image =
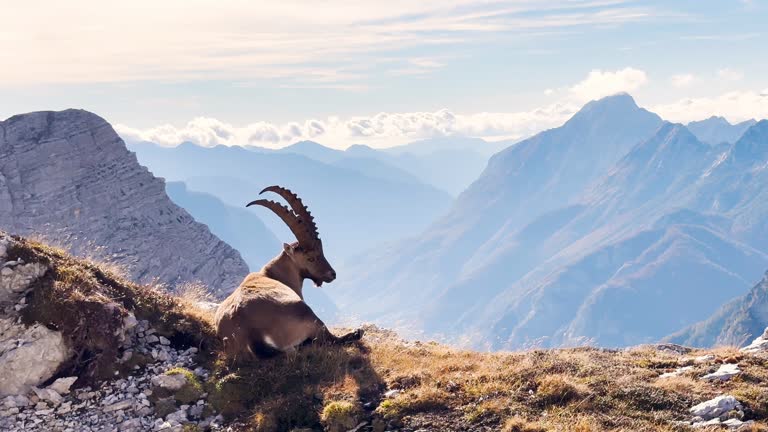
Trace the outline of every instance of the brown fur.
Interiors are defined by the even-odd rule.
[[[359,340],[363,331],[358,330],[340,337],[334,336],[303,300],[302,285],[304,279],[311,279],[318,285],[335,280],[336,274],[324,256],[320,241],[310,251],[297,243],[284,245],[284,251],[258,272],[249,274],[235,291],[221,303],[214,317],[218,335],[224,341],[225,351],[232,358],[260,356],[289,351],[306,342],[343,343]]]

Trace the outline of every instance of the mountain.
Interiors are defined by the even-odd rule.
[[[414,142],[406,145],[388,148],[381,151],[391,158],[391,163],[417,176],[427,183],[446,191],[456,196],[466,189],[480,175],[487,164],[490,156],[494,153],[514,143],[509,141],[490,143],[478,138],[453,136],[451,137],[439,137]]]
[[[334,263],[385,242],[421,231],[450,205],[451,197],[446,193],[424,184],[385,180],[379,176],[369,176],[358,171],[327,164],[298,154],[253,151],[239,147],[224,147],[205,148],[189,144],[169,149],[149,143],[138,143],[131,146],[141,162],[154,172],[174,181],[183,181],[190,190],[209,193],[231,206],[241,207],[256,197],[265,186],[279,184],[290,188],[299,194],[316,217],[327,255]],[[271,231],[284,241],[293,237],[280,220],[272,214],[258,209],[248,209],[261,215]]]
[[[588,104],[561,127],[546,131],[512,146],[494,155],[480,178],[461,194],[450,211],[425,232],[415,238],[351,263],[349,270],[355,278],[334,288],[339,293],[335,297],[343,308],[369,312],[374,317],[382,317],[392,313],[399,315],[398,301],[408,298],[409,310],[418,310],[464,276],[466,262],[472,262],[477,253],[485,254],[484,245],[503,235],[500,230],[511,230],[527,225],[548,212],[561,208],[574,201],[585,187],[593,182],[637,143],[651,137],[662,123],[658,116],[638,107],[629,95],[621,94]],[[514,262],[505,264],[507,274],[523,273],[531,256],[522,255],[520,268]],[[496,289],[480,284],[471,289],[491,295]],[[365,290],[363,295],[355,292],[361,289]]]
[[[486,248],[494,253],[484,260],[475,256],[476,268],[443,293],[436,305],[471,304],[465,297],[478,298],[466,289],[471,286],[497,287],[472,308],[452,320],[452,326],[463,324],[474,331],[491,328],[490,338],[497,348],[539,343],[548,345],[577,344],[588,340],[606,346],[625,346],[654,341],[685,325],[705,318],[720,305],[746,290],[752,277],[768,263],[768,255],[734,239],[728,229],[728,221],[718,217],[675,208],[716,156],[682,126],[667,123],[661,126],[652,138],[635,146],[600,180],[586,190],[578,204],[536,220],[537,229],[524,228],[522,234],[510,233]],[[647,323],[645,310],[655,310],[653,323]],[[446,313],[446,309],[437,309],[424,320]],[[677,307],[682,301],[691,306],[681,310]],[[691,285],[696,287],[696,298],[691,298]],[[506,286],[495,281],[508,281]]]
[[[717,116],[713,116],[705,120],[690,122],[687,126],[690,131],[702,142],[713,146],[724,143],[731,144],[735,143],[743,134],[747,129],[756,123],[756,120],[752,119],[735,124],[729,123],[725,118]]]
[[[138,164],[136,158],[105,120],[89,112],[78,110],[66,110],[58,112],[38,112],[14,116],[0,123],[0,228],[22,235],[39,237],[68,249],[74,254],[112,263],[124,268],[133,280],[145,283],[158,281],[172,287],[185,282],[201,282],[210,288],[215,295],[222,296],[234,289],[249,270],[238,252],[215,236],[210,231],[168,198],[163,181]]]
[[[278,153],[286,153],[302,155],[324,163],[331,164],[345,157],[345,152],[340,150],[333,149],[312,141],[301,141],[274,151]]]
[[[252,271],[257,271],[267,262],[276,256],[282,248],[281,243],[277,238],[265,225],[258,216],[242,207],[236,207],[226,204],[219,199],[209,194],[191,191],[181,182],[167,182],[166,187],[166,192],[173,202],[186,210],[198,221],[207,225],[211,232],[237,250],[241,255]]]
[[[494,155],[482,176],[461,195],[450,212],[423,234],[350,264],[354,279],[331,288],[343,311],[348,309],[390,325],[415,321],[416,330],[489,348],[513,348],[532,345],[555,346],[589,342],[606,346],[623,346],[652,342],[710,316],[723,304],[743,294],[768,265],[768,244],[763,223],[768,216],[764,191],[763,167],[768,166],[768,136],[762,122],[754,125],[725,150],[702,143],[683,125],[668,123],[637,107],[628,95],[618,95],[589,103],[561,127],[546,131]],[[653,323],[646,320],[649,309],[654,311]]]
[[[702,211],[722,214],[730,220],[732,225],[729,230],[731,236],[761,250],[768,250],[768,190],[764,187],[768,182],[768,120],[762,120],[748,129],[739,140],[718,158],[695,185],[687,198],[686,206]]]
[[[271,150],[255,147],[247,147],[262,152],[269,152],[297,154],[325,163],[339,166],[390,181],[427,184],[456,196],[474,181],[481,173],[492,154],[512,144],[510,141],[488,142],[482,139],[459,136],[445,136],[416,141],[408,144],[382,149],[376,149],[363,145],[354,145],[343,151],[332,149],[311,141],[302,141],[277,150]]]
[[[717,312],[707,319],[686,328],[667,337],[665,341],[693,346],[741,345],[752,340],[763,333],[764,329],[758,327],[768,322],[768,273],[748,293],[723,305]]]

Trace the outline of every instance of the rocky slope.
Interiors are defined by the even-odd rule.
[[[727,349],[698,351],[672,344],[635,347],[623,350],[587,348],[498,353],[462,351],[431,342],[403,341],[395,333],[368,326],[362,343],[352,346],[306,346],[289,355],[238,364],[221,357],[206,314],[196,303],[122,280],[107,270],[41,244],[0,234],[0,326],[0,429],[11,431],[231,431],[430,432],[461,431],[465,432],[634,431],[661,432],[703,430],[767,431],[768,333],[743,350]]]
[[[180,431],[183,423],[218,430],[223,419],[206,399],[199,381],[208,377],[208,371],[199,365],[215,349],[215,340],[207,323],[184,306],[183,302],[153,289],[126,282],[103,268],[71,257],[61,251],[0,232],[0,383],[0,429],[7,431],[140,431],[155,430]]]
[[[220,297],[235,288],[249,270],[239,253],[210,233],[206,226],[196,222],[188,213],[170,201],[164,190],[164,182],[142,167],[108,123],[96,115],[80,110],[67,110],[59,112],[38,112],[14,116],[0,123],[0,228],[24,235],[40,237],[66,248],[76,254],[115,264],[125,270],[131,278],[141,282],[158,281],[172,287],[185,282],[200,282],[211,288]]]

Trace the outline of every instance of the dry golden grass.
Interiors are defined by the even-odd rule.
[[[177,343],[198,346],[209,356],[201,358],[213,372],[209,381],[200,385],[219,412],[239,422],[239,429],[266,432],[305,427],[342,429],[359,420],[370,421],[375,431],[398,429],[441,431],[571,432],[630,431],[668,432],[690,430],[676,422],[687,420],[689,407],[721,394],[732,394],[744,404],[746,418],[758,421],[751,431],[768,431],[768,358],[742,354],[733,346],[678,355],[649,346],[622,351],[582,348],[502,353],[480,353],[456,349],[434,343],[403,342],[394,333],[369,327],[361,344],[349,346],[309,346],[272,359],[233,364],[219,354],[209,315],[195,306],[203,297],[200,287],[183,288],[178,298],[155,289],[132,284],[98,265],[71,258],[62,251],[20,239],[21,246],[10,249],[11,257],[48,264],[53,270],[36,283],[23,318],[63,330],[79,353],[66,373],[86,374],[94,379],[112,374],[118,342],[111,336],[128,310]],[[727,382],[706,382],[699,378],[725,362],[737,362],[744,373]],[[693,367],[678,377],[658,378],[684,365]],[[713,353],[715,360],[697,364],[692,358]],[[395,397],[383,397],[390,388],[401,390]]]
[[[440,431],[576,431],[587,432],[610,431],[636,431],[665,432],[690,430],[676,422],[689,419],[688,409],[695,404],[724,393],[734,394],[745,406],[748,419],[758,420],[755,430],[763,430],[768,414],[768,363],[762,358],[742,355],[732,348],[713,349],[716,361],[695,365],[691,371],[679,377],[659,379],[659,375],[673,370],[707,351],[676,355],[649,347],[623,351],[583,348],[506,353],[481,353],[459,350],[433,343],[404,343],[388,333],[370,327],[362,345],[355,347],[309,347],[289,356],[238,366],[221,363],[216,379],[226,379],[225,373],[236,374],[250,402],[236,404],[230,414],[248,412],[254,406],[258,416],[265,417],[270,400],[299,394],[303,396],[296,412],[288,413],[276,423],[283,427],[319,427],[324,408],[342,401],[357,409],[369,402],[371,407],[363,411],[363,417],[382,430],[402,427]],[[726,359],[738,360],[744,374],[728,382],[705,382],[698,377],[714,370]],[[390,399],[382,396],[387,389],[400,389],[400,393]],[[271,380],[268,392],[258,383],[259,378]],[[225,396],[225,404],[232,402]]]

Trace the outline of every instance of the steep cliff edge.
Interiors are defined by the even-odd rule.
[[[235,289],[249,269],[237,251],[213,235],[206,226],[196,222],[187,212],[173,203],[166,194],[163,180],[155,177],[141,165],[108,123],[94,114],[80,110],[66,110],[58,112],[37,112],[14,116],[0,123],[0,228],[20,235],[37,237],[66,248],[74,254],[112,263],[124,269],[133,280],[144,283],[157,281],[171,287],[187,282],[200,282],[208,287],[220,298]]]

